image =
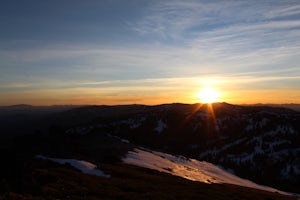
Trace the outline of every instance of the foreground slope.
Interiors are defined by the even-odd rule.
[[[1,180],[0,185],[0,199],[205,199],[274,199],[281,199],[286,200],[296,199],[296,197],[283,195],[276,192],[271,192],[248,188],[235,185],[225,184],[209,184],[192,181],[165,173],[131,165],[124,164],[121,160],[127,153],[138,147],[120,139],[98,132],[94,132],[86,135],[76,136],[42,136],[38,137],[24,136],[20,138],[15,138],[16,143],[9,148],[1,148],[1,158],[6,161],[1,164],[0,173]],[[86,168],[82,168],[82,164],[89,169],[92,168],[99,172],[92,174],[87,173]],[[38,154],[46,155],[48,156],[35,156]]]
[[[129,152],[123,160],[126,163],[139,166],[156,170],[185,178],[190,180],[202,182],[207,183],[224,183],[242,186],[266,191],[275,192],[282,194],[289,195],[288,193],[269,187],[256,184],[248,180],[240,178],[210,163],[203,161],[201,162],[197,160],[193,159],[186,158],[182,156],[176,156],[168,154],[161,152],[153,151],[145,149],[137,149]]]

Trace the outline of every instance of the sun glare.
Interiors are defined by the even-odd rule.
[[[212,88],[208,87],[207,87],[205,88],[204,88],[199,92],[197,96],[201,101],[203,103],[212,103],[217,102],[220,96],[220,93],[216,90]]]

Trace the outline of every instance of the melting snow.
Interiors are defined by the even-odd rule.
[[[43,156],[41,155],[37,155],[36,158],[43,159],[51,160],[52,161],[57,163],[62,164],[62,165],[67,163],[79,170],[83,172],[83,173],[95,175],[105,177],[109,177],[111,176],[104,173],[104,172],[98,169],[95,169],[98,167],[94,164],[83,160],[70,159],[52,158]]]
[[[133,150],[135,151],[129,151],[127,155],[122,161],[126,163],[156,170],[178,176],[191,180],[196,181],[207,183],[225,183],[243,186],[273,192],[278,192],[284,194],[289,194],[267,186],[259,185],[255,183],[245,179],[240,178],[210,163],[203,161],[201,162],[197,160],[193,159],[188,159],[184,157],[180,156],[180,157],[164,153],[138,149]]]

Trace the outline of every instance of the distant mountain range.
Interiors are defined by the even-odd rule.
[[[288,103],[290,104],[263,104],[259,103],[261,104],[243,104],[247,106],[247,105],[250,106],[264,106],[277,107],[281,107],[288,108],[298,111],[300,111],[300,104]]]
[[[25,145],[24,149],[31,154],[45,154],[52,157],[65,157],[74,156],[96,161],[119,160],[110,152],[106,151],[96,155],[95,147],[99,153],[104,149],[110,148],[116,152],[120,152],[122,146],[127,145],[128,150],[140,146],[159,151],[213,163],[243,178],[249,179],[257,183],[270,186],[288,192],[300,193],[300,112],[287,108],[262,105],[233,105],[225,103],[216,103],[214,104],[167,104],[154,106],[136,105],[110,106],[89,106],[79,107],[67,106],[38,109],[27,105],[23,105],[0,108],[0,119],[5,119],[7,123],[0,123],[3,137],[16,134],[20,135],[29,134],[24,136],[16,136],[14,148],[18,149]],[[86,138],[114,137],[122,141],[117,143],[113,142],[110,147],[102,143],[108,139],[91,140]],[[89,140],[89,143],[81,144],[84,140]]]

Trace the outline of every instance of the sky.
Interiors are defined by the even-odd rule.
[[[24,104],[41,105],[68,104],[105,104],[109,105],[124,104],[155,104],[179,102],[184,103],[195,103],[200,101],[197,95],[202,88],[209,87],[220,92],[218,101],[238,104],[265,103],[300,103],[300,0],[197,0],[193,1],[167,0],[53,0],[49,1],[37,0],[2,0],[0,10],[0,105]]]

